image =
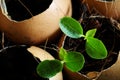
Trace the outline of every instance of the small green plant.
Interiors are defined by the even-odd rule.
[[[85,42],[86,40],[85,46],[86,52],[91,58],[98,59],[103,59],[107,57],[107,50],[105,46],[102,41],[94,37],[95,33],[96,33],[96,29],[94,29],[88,30],[84,35],[83,29],[79,22],[74,19],[70,17],[63,17],[60,21],[59,26],[60,24],[60,28],[63,32],[65,34],[69,37],[74,38],[84,38]],[[37,67],[37,72],[41,77],[48,78],[55,76],[58,72],[62,71],[63,67],[64,66],[65,66],[70,70],[74,72],[78,72],[79,71],[83,68],[85,62],[84,55],[83,57],[82,53],[73,51],[68,51],[61,47],[59,51],[59,54],[60,60],[46,60],[40,63]]]

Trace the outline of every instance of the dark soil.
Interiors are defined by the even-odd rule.
[[[32,55],[32,54],[27,51],[27,47],[25,46],[11,46],[7,47],[1,50],[0,53],[0,80],[50,80],[48,79],[44,79],[38,76],[36,72],[36,68],[38,64],[38,63]]]
[[[115,63],[117,59],[118,53],[120,49],[120,30],[116,29],[115,26],[116,26],[114,22],[109,19],[100,17],[95,17],[97,18],[86,18],[81,22],[83,23],[81,23],[85,31],[85,32],[90,29],[95,28],[97,28],[97,32],[95,36],[97,38],[98,38],[103,41],[103,42],[107,48],[108,52],[108,57],[106,59],[102,60],[98,60],[90,58],[85,51],[85,41],[82,39],[72,39],[68,37],[65,39],[64,46],[65,49],[75,51],[82,52],[83,56],[84,54],[85,59],[85,63],[84,67],[80,72],[84,74],[85,74],[90,71],[100,71],[109,67]]]
[[[36,15],[39,14],[44,11],[49,7],[53,0],[6,0],[6,4],[8,13],[11,17],[13,20],[19,21],[31,18],[31,17]]]

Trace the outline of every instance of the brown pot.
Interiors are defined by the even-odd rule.
[[[42,49],[34,46],[30,46],[32,47],[28,48],[28,50],[31,54],[32,52],[32,55],[38,58],[42,61],[47,60],[53,60],[55,58],[51,55],[49,55],[51,54]],[[59,72],[58,74],[48,80],[63,80],[62,73],[63,72]]]
[[[47,39],[55,38],[60,33],[58,23],[59,23],[59,19],[65,16],[71,16],[71,9],[72,11],[71,4],[71,0],[52,0],[52,2],[48,5],[47,3],[48,8],[42,11],[42,12],[35,15],[30,15],[33,17],[28,18],[23,20],[17,21],[11,18],[11,15],[7,15],[9,14],[3,4],[4,4],[4,1],[1,1],[0,4],[0,30],[5,33],[5,35],[11,39],[13,41],[17,43],[24,44],[38,44],[43,42]],[[5,2],[7,3],[6,4],[10,2],[11,1],[13,0],[9,0]],[[28,11],[26,7],[26,12],[27,10],[29,15],[30,14],[29,9]],[[46,2],[42,4],[46,4],[47,2],[47,0],[46,1]],[[16,6],[16,9],[14,9],[19,11]],[[46,0],[42,0],[40,1],[44,1]],[[24,8],[27,6],[23,6]],[[22,17],[24,16],[20,16],[20,18]],[[25,12],[24,17],[26,14]],[[12,10],[11,11],[12,13]]]
[[[95,0],[86,0],[86,2],[88,5],[90,9],[90,10],[94,9],[100,13],[101,14],[105,16],[110,18],[119,19],[120,17],[120,1],[118,0],[113,1],[109,1]]]

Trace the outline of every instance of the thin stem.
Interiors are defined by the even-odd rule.
[[[46,48],[48,41],[48,37],[45,42],[44,49],[45,51],[46,49]]]
[[[37,63],[41,63],[40,62],[37,58],[38,57],[33,56],[33,57]]]
[[[25,6],[23,2],[20,0],[18,0],[23,7],[29,12],[29,13],[33,18],[33,15],[29,9],[28,10],[27,6]]]

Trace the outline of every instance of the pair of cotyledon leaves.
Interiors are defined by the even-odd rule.
[[[96,38],[94,38],[96,31],[96,29],[92,29],[87,31],[85,35],[83,33],[83,29],[79,22],[72,18],[68,17],[65,17],[61,19],[60,24],[60,28],[63,32],[63,33],[72,38],[78,38],[85,37],[83,38],[87,41],[86,42],[85,46],[87,54],[92,58],[97,59],[103,59],[107,57],[107,50],[105,46],[102,41]]]

